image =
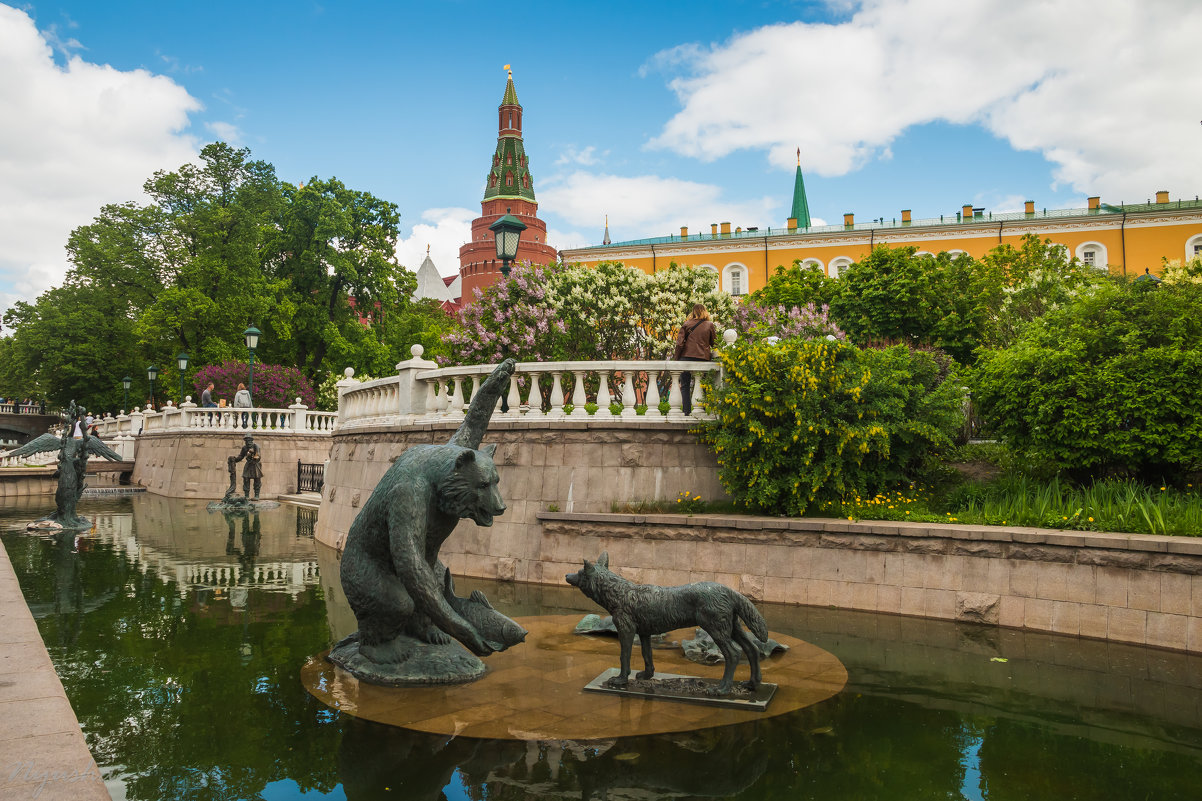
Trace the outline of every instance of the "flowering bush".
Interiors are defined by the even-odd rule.
[[[451,352],[451,357],[437,357],[438,361],[462,364],[499,362],[506,354],[520,361],[546,361],[558,358],[567,328],[548,296],[548,285],[553,276],[563,268],[557,265],[542,267],[526,264],[513,267],[509,279],[498,281],[483,291],[476,289],[474,301],[460,312],[461,327],[446,336],[445,341]]]
[[[310,380],[296,368],[270,364],[256,363],[254,367],[254,384],[252,400],[256,407],[285,408],[294,403],[297,396],[309,409],[316,406],[316,393]],[[215,385],[212,395],[214,403],[223,397],[231,405],[239,383],[247,383],[249,375],[248,362],[226,361],[219,365],[210,365],[198,370],[192,382],[196,390],[193,402],[198,402],[200,394],[211,380]]]
[[[707,395],[705,408],[716,416],[702,434],[717,456],[720,480],[739,506],[755,511],[801,516],[817,502],[834,501],[846,496],[867,497],[914,474],[929,454],[951,446],[951,436],[962,422],[962,394],[954,372],[939,364],[932,354],[898,346],[880,350],[864,350],[823,339],[808,341],[790,339],[774,344],[741,340],[718,356],[726,374],[722,388]]]

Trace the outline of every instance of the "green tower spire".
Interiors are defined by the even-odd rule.
[[[530,172],[522,138],[522,108],[518,100],[510,68],[507,64],[508,78],[499,113],[498,143],[486,183],[484,199],[507,198],[536,201],[533,184],[533,178]]]
[[[811,224],[802,171],[800,165],[800,148],[797,150],[797,165],[790,218],[796,219],[799,228],[809,228]]]

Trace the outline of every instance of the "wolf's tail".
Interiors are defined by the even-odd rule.
[[[764,618],[745,596],[735,591],[735,614],[759,640],[766,642],[769,638],[768,630]]]

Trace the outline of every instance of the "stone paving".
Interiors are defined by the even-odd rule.
[[[0,546],[0,719],[5,723],[0,729],[0,798],[10,801],[33,799],[40,801],[89,801],[110,798],[97,766],[87,746],[78,721],[56,673],[34,620],[28,609],[6,551]]]

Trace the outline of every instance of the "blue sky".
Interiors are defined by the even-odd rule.
[[[174,169],[217,137],[248,147],[289,182],[332,176],[398,204],[401,214],[400,261],[415,269],[428,243],[442,273],[451,274],[482,194],[508,62],[524,109],[525,142],[550,243],[561,248],[599,242],[606,213],[614,240],[702,229],[717,221],[764,227],[783,225],[790,204],[795,149],[801,147],[812,215],[832,223],[850,210],[862,221],[912,208],[916,218],[953,213],[964,203],[1011,211],[1028,198],[1047,208],[1079,206],[1096,193],[1108,202],[1145,200],[1160,188],[1191,198],[1201,190],[1202,80],[1194,62],[1202,5],[1191,0],[1057,0],[1027,4],[1001,0],[883,0],[812,2],[569,3],[387,2],[76,2],[0,3],[0,241],[0,306],[33,297],[63,277],[66,233],[93,217],[103,203],[140,199],[140,185],[155,169]]]

